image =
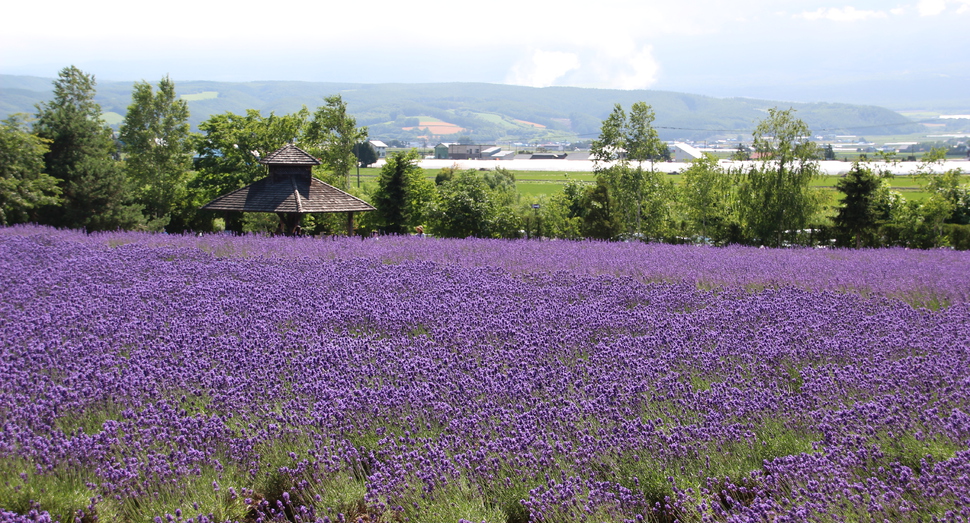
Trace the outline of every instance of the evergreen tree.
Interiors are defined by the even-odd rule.
[[[416,150],[395,153],[388,157],[378,179],[378,187],[372,197],[372,201],[377,210],[372,213],[377,222],[377,226],[391,234],[406,234],[414,227],[423,223],[426,207],[432,203],[435,192],[434,185],[424,177],[424,171],[417,164],[420,157]]]
[[[841,200],[842,204],[833,220],[837,231],[843,236],[854,238],[855,248],[861,248],[864,236],[875,228],[877,224],[877,213],[876,200],[881,184],[879,179],[868,167],[856,162],[846,176],[837,182],[836,189],[844,195]]]
[[[833,148],[831,144],[827,144],[824,149],[824,153],[823,158],[830,161],[837,159]]]
[[[353,153],[357,160],[358,166],[366,167],[378,162],[378,155],[373,145],[369,142],[365,141],[354,145],[353,149]]]
[[[71,66],[60,71],[58,79],[54,81],[54,100],[38,104],[38,119],[34,126],[35,134],[49,142],[49,150],[44,156],[46,173],[57,179],[63,195],[63,206],[46,206],[41,217],[45,223],[63,227],[84,228],[90,231],[137,227],[142,221],[140,209],[133,201],[133,190],[116,158],[116,147],[111,130],[101,120],[101,108],[95,101],[95,78]]]
[[[188,122],[189,112],[187,103],[176,96],[174,83],[167,75],[158,83],[158,92],[153,92],[152,85],[146,82],[139,82],[134,85],[132,100],[120,129],[121,149],[126,153],[125,166],[129,178],[136,184],[138,200],[144,207],[150,228],[161,228],[171,223],[171,231],[182,231],[196,209],[188,200],[187,184],[192,166],[192,148]]]
[[[739,143],[735,151],[730,157],[731,160],[738,161],[747,161],[751,160],[750,149],[742,143]]]
[[[588,188],[584,202],[585,212],[582,230],[586,237],[605,240],[614,239],[622,230],[615,204],[611,194],[609,185],[604,178],[597,178],[596,186]]]

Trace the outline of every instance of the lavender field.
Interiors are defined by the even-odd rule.
[[[378,240],[149,235],[136,233],[83,234],[36,227],[0,228],[0,521],[165,522],[265,521],[467,522],[710,522],[970,521],[970,252],[886,250],[776,250],[636,244],[382,238]]]

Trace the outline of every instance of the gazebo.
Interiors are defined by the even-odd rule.
[[[322,162],[291,143],[258,160],[269,167],[269,176],[244,187],[218,197],[201,208],[207,210],[275,213],[280,217],[282,233],[292,235],[298,232],[304,213],[347,213],[348,236],[353,234],[353,213],[375,210],[373,206],[358,198],[312,177],[312,167]]]

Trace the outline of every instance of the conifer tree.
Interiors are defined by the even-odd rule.
[[[430,182],[424,179],[423,171],[417,164],[419,157],[416,151],[412,151],[395,153],[388,158],[379,176],[377,189],[372,197],[376,209],[375,216],[386,233],[399,234],[408,232],[411,227],[419,225],[423,206],[427,204],[426,198],[415,198],[434,194]]]
[[[876,196],[881,185],[877,176],[867,167],[857,162],[847,174],[837,182],[836,189],[844,195],[841,200],[842,204],[833,220],[837,230],[847,237],[854,237],[854,244],[856,248],[861,248],[865,234],[876,228],[877,222]]]
[[[49,150],[44,156],[45,172],[58,180],[64,203],[60,206],[47,206],[40,217],[42,222],[56,226],[85,229],[89,231],[137,227],[142,220],[139,206],[134,203],[131,187],[116,157],[117,151],[111,129],[101,120],[101,108],[94,100],[96,83],[93,75],[86,74],[72,65],[60,71],[58,79],[54,81],[54,99],[37,105],[38,119],[34,126],[35,134],[49,142]]]

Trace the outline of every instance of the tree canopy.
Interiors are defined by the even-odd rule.
[[[876,227],[878,215],[877,202],[877,195],[882,183],[868,166],[856,162],[846,176],[837,182],[836,189],[843,194],[840,206],[833,220],[836,230],[848,237],[854,238],[854,244],[856,248],[861,247],[866,236]]]
[[[150,228],[156,229],[168,225],[174,214],[178,214],[173,230],[181,230],[186,227],[188,218],[195,212],[188,212],[191,208],[187,184],[190,178],[193,144],[191,140],[188,121],[189,113],[187,102],[179,99],[175,92],[174,82],[167,76],[159,81],[157,93],[148,82],[137,82],[132,93],[132,100],[120,129],[120,138],[125,155],[125,168],[129,177],[136,186],[138,201],[143,206]]]
[[[591,148],[591,157],[595,160],[597,177],[604,180],[611,198],[618,210],[618,216],[627,233],[639,237],[661,238],[669,232],[670,206],[673,195],[673,185],[654,169],[654,162],[663,158],[667,148],[652,125],[655,118],[652,108],[643,102],[637,102],[632,105],[629,116],[618,103],[608,118],[603,121],[599,138],[593,141]],[[649,162],[650,170],[644,171],[643,162]]]
[[[810,130],[802,120],[795,118],[793,109],[781,110],[773,108],[768,110],[768,116],[757,125],[753,134],[754,148],[759,156],[758,164],[750,168],[742,175],[739,187],[739,203],[740,219],[749,236],[762,245],[781,246],[786,235],[790,237],[805,228],[818,210],[821,202],[819,192],[810,187],[810,181],[819,175],[816,144],[810,141]]]
[[[63,203],[59,208],[45,207],[41,220],[51,225],[92,230],[109,230],[119,228],[134,228],[142,222],[140,207],[134,203],[132,187],[116,158],[117,148],[110,128],[101,120],[101,107],[94,101],[96,81],[93,75],[86,74],[73,65],[60,71],[58,79],[54,81],[54,98],[49,102],[39,104],[37,120],[34,125],[35,134],[49,142],[49,150],[44,156],[46,173],[57,179],[63,195]]]
[[[44,168],[44,156],[48,151],[47,141],[27,131],[23,115],[15,115],[4,120],[0,126],[0,225],[5,225],[37,221],[37,209],[43,206],[52,206],[58,204],[60,191],[56,179],[43,172]]]
[[[324,165],[332,174],[328,182],[344,190],[350,189],[350,171],[357,161],[352,150],[355,145],[365,140],[368,136],[366,127],[358,128],[354,117],[348,114],[346,103],[339,94],[325,97],[323,106],[318,107],[307,127],[304,139],[307,145],[307,150],[321,159]]]
[[[398,152],[390,155],[382,169],[377,182],[377,188],[371,196],[372,202],[376,209],[372,214],[377,227],[391,234],[402,234],[410,232],[414,227],[423,224],[428,206],[433,202],[435,194],[434,184],[425,178],[423,169],[418,166],[417,162],[420,157],[416,151],[412,150],[407,152]]]

